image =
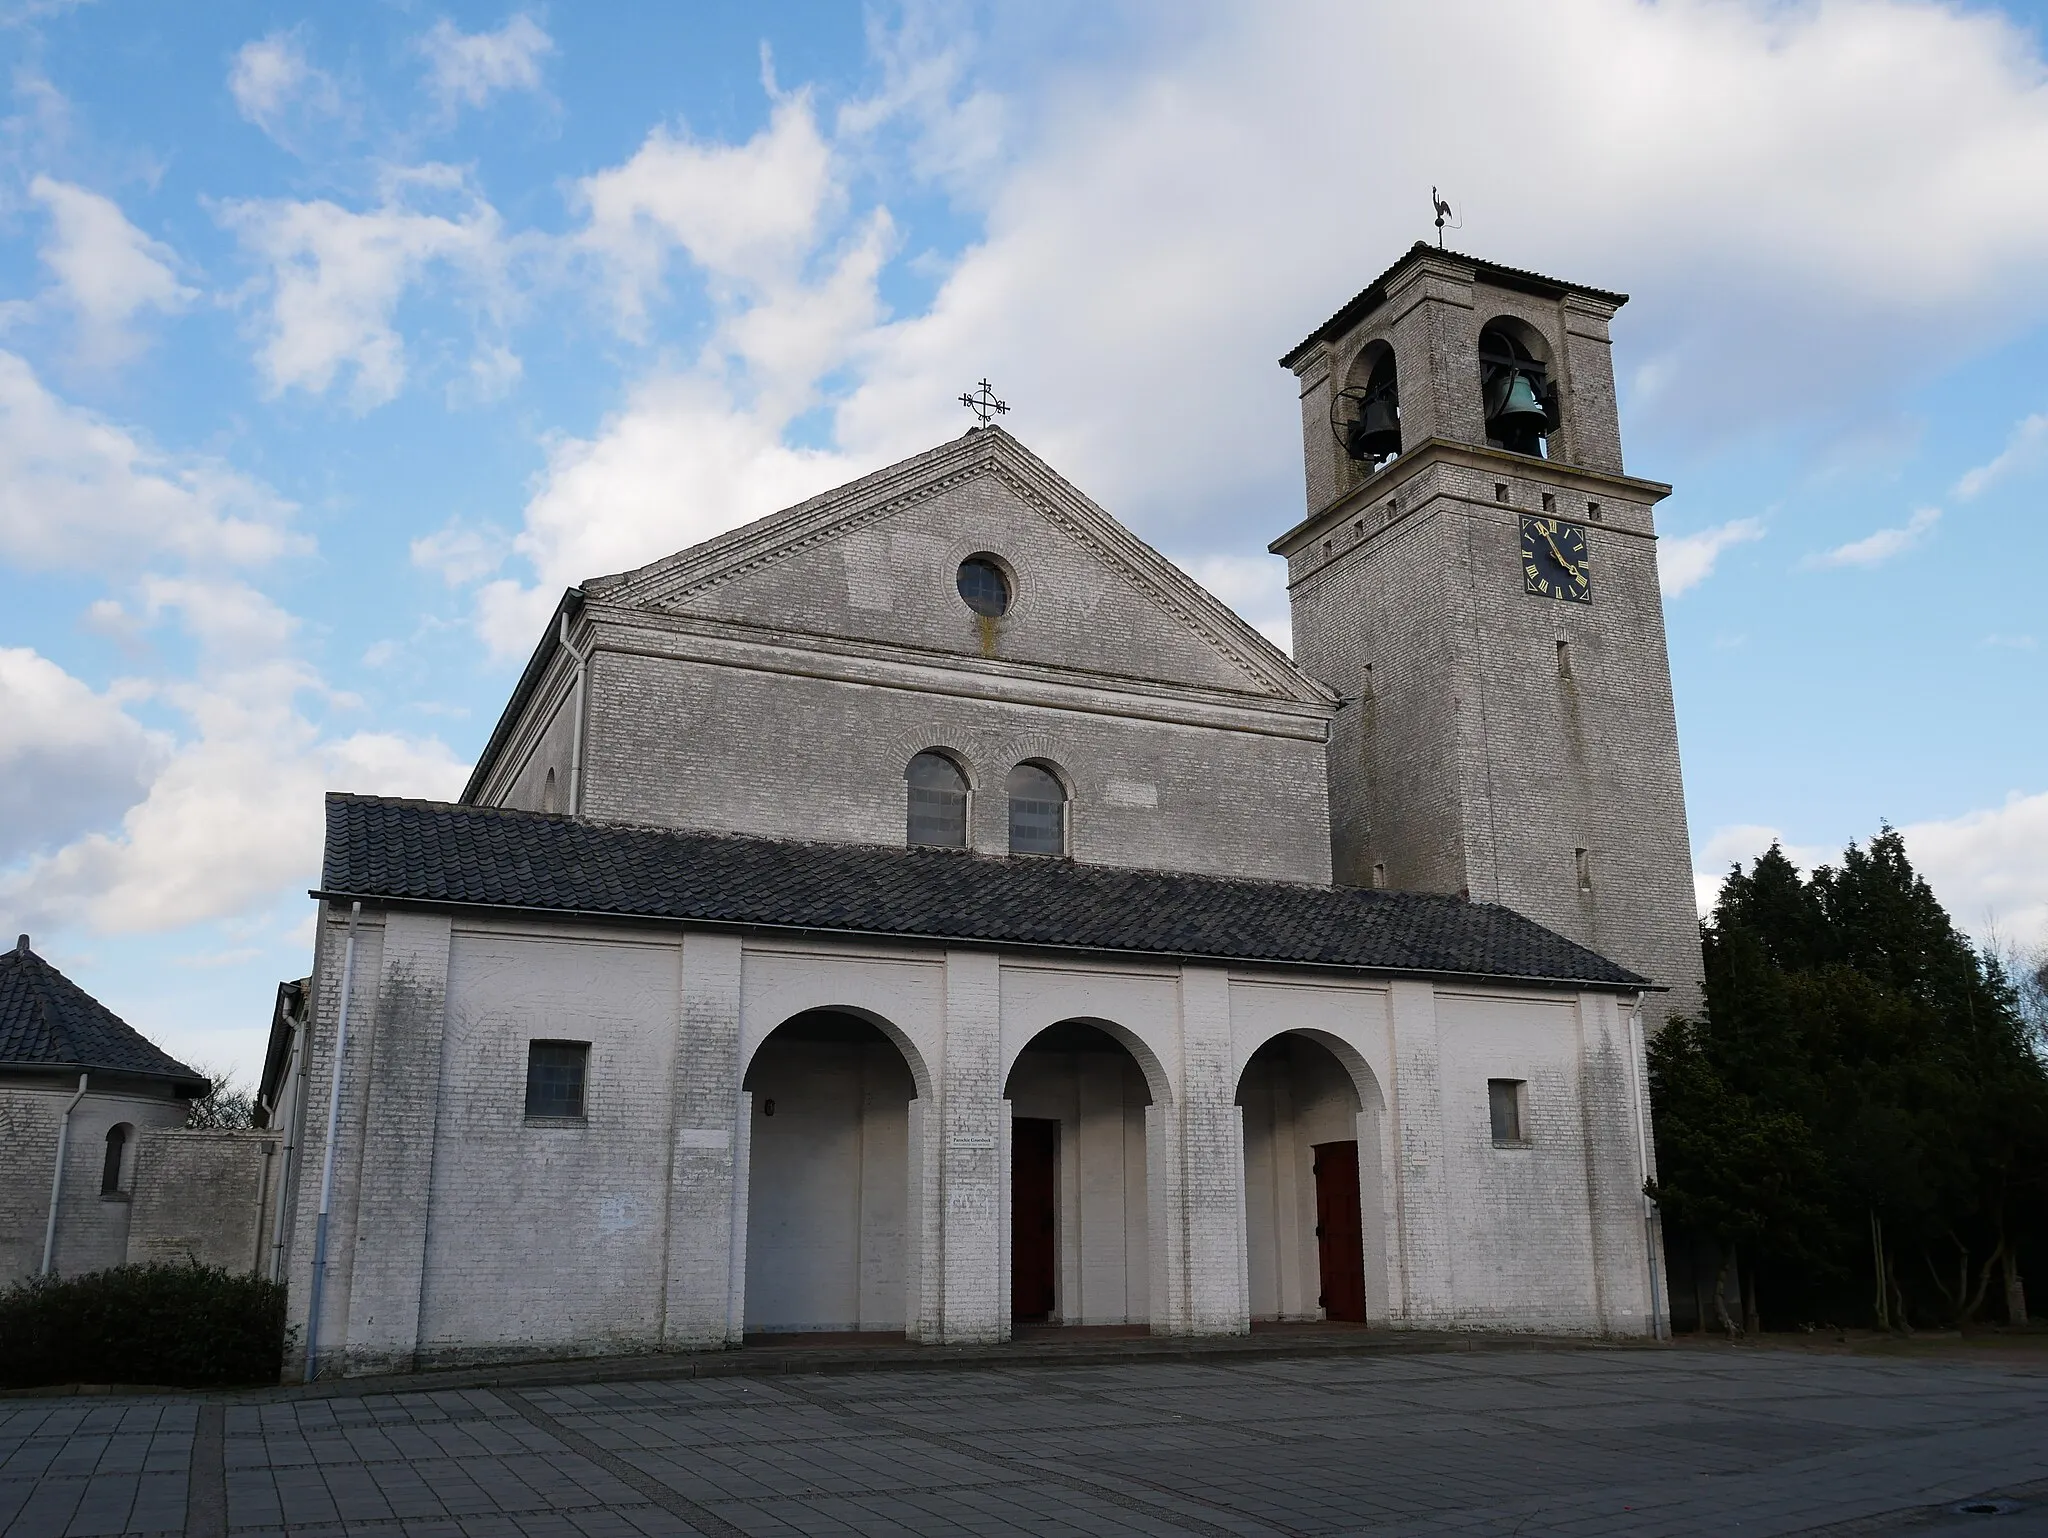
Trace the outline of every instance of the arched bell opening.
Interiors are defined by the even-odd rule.
[[[1401,453],[1402,444],[1398,364],[1391,345],[1382,340],[1369,343],[1354,359],[1346,375],[1346,383],[1332,399],[1331,425],[1339,447],[1353,468],[1353,479],[1362,479]]]
[[[1546,456],[1549,437],[1561,427],[1561,402],[1551,367],[1551,352],[1546,339],[1533,327],[1512,317],[1496,318],[1481,329],[1478,349],[1483,420],[1489,445],[1538,458]]]
[[[745,1332],[905,1331],[911,1320],[912,1250],[911,1108],[918,1082],[902,1048],[878,1023],[850,1011],[825,1009],[798,1014],[771,1033],[754,1054],[742,1083],[749,1112],[744,1309]]]
[[[1379,1095],[1370,1070],[1353,1050],[1303,1032],[1283,1032],[1266,1041],[1249,1058],[1239,1080],[1236,1102],[1241,1109],[1244,1132],[1246,1252],[1249,1312],[1254,1320],[1372,1322],[1386,1311],[1383,1211],[1380,1188]]]
[[[1147,1073],[1126,1043],[1099,1024],[1072,1019],[1049,1027],[1033,1038],[1015,1059],[1004,1092],[1011,1109],[1009,1282],[1011,1316],[1014,1324],[1141,1325],[1151,1321],[1153,1289],[1147,1194],[1147,1109],[1153,1102]]]

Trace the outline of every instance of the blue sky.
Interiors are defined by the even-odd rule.
[[[1678,487],[1659,519],[1696,865],[1709,875],[1777,835],[1809,862],[1891,820],[1967,927],[2048,942],[2048,102],[2040,7],[1563,0],[1550,6],[1297,4],[491,6],[19,4],[0,15],[0,921],[188,1059],[252,1071],[276,980],[305,970],[323,788],[453,795],[562,585],[653,558],[960,431],[958,393],[986,373],[1013,405],[1012,430],[1270,633],[1285,637],[1285,591],[1264,543],[1300,516],[1300,443],[1291,380],[1272,361],[1428,228],[1432,184],[1460,205],[1462,249],[1636,296],[1615,325],[1628,468]]]

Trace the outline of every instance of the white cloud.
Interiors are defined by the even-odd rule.
[[[296,152],[305,135],[314,127],[344,114],[344,102],[335,80],[308,60],[300,30],[277,31],[243,45],[236,53],[228,78],[228,88],[241,115],[280,145]]]
[[[1286,562],[1270,555],[1211,554],[1178,562],[1186,572],[1283,650],[1291,651],[1291,613],[1288,600]]]
[[[143,584],[143,607],[154,620],[173,620],[199,644],[201,661],[194,676],[160,682],[153,696],[184,719],[185,731],[114,830],[91,830],[0,875],[0,909],[24,928],[83,928],[102,934],[159,933],[251,911],[317,878],[324,790],[335,788],[447,797],[458,790],[465,770],[439,741],[370,731],[329,737],[295,703],[302,692],[322,690],[318,675],[290,653],[295,622],[274,604],[244,584],[209,578],[149,578]]]
[[[1651,423],[1692,436],[1866,410],[1903,376],[1873,369],[1871,392],[1844,392],[1845,356],[1895,351],[1910,332],[1928,369],[1992,327],[2012,327],[2011,290],[2048,259],[2048,187],[2025,169],[2048,158],[2048,110],[2032,42],[1997,15],[1877,0],[1808,7],[1616,0],[1506,9],[1472,0],[1399,8],[1333,3],[1210,11],[1124,74],[1110,65],[1052,87],[1057,104],[987,192],[986,238],[960,258],[931,308],[886,329],[839,424],[842,444],[861,451],[911,449],[940,436],[957,383],[988,373],[1018,408],[1014,429],[1106,501],[1172,543],[1167,524],[1215,524],[1249,505],[1284,509],[1300,492],[1293,395],[1272,361],[1430,226],[1422,189],[1441,183],[1465,209],[1464,246],[1495,259],[1640,294],[1623,321],[1624,358],[1663,360],[1684,396],[1631,402],[1633,433]],[[1521,91],[1480,92],[1447,114],[1438,105],[1447,57],[1465,80],[1569,79],[1598,57],[1603,89],[1566,93],[1541,111],[1540,158],[1570,176],[1529,176],[1530,109]],[[1373,131],[1362,141],[1357,94],[1302,90],[1333,58],[1374,58]],[[1992,217],[1973,229],[1965,210],[1981,197]]]
[[[452,521],[440,529],[414,539],[409,546],[410,559],[416,567],[436,573],[450,586],[466,585],[492,573],[501,565],[507,552],[507,542],[497,530],[479,528]]]
[[[134,350],[136,342],[129,325],[144,309],[170,313],[185,307],[197,294],[177,280],[175,254],[134,226],[110,198],[39,174],[30,183],[30,194],[48,210],[52,229],[39,254],[56,278],[64,298],[80,319],[84,354],[92,361],[118,362]]]
[[[378,207],[358,213],[326,200],[237,202],[224,206],[224,218],[248,252],[264,264],[269,323],[258,361],[273,396],[293,387],[324,394],[344,369],[352,372],[350,397],[357,409],[370,409],[397,396],[406,378],[405,348],[392,320],[402,294],[437,266],[449,269],[490,319],[500,318],[508,302],[501,220],[458,168],[426,164],[390,174]],[[503,375],[510,355],[494,337],[482,344],[491,358],[487,373]]]
[[[876,285],[895,236],[886,210],[873,210],[843,228],[830,217],[843,200],[807,97],[779,97],[765,129],[740,147],[696,144],[657,130],[628,161],[579,184],[588,222],[575,240],[606,277],[619,315],[630,331],[662,288],[669,254],[681,251],[705,274],[715,322],[697,358],[650,372],[591,437],[556,441],[514,546],[539,578],[532,586],[506,577],[478,592],[479,632],[501,657],[528,651],[562,588],[585,578],[625,570],[796,502],[871,468],[874,460],[788,442],[789,424],[819,401],[819,380],[857,355],[881,317]]]
[[[1996,482],[2014,473],[2031,468],[2048,456],[2048,413],[2037,413],[2028,416],[2015,425],[2004,449],[1986,464],[1972,468],[1959,478],[1951,494],[1959,500],[1973,499]]]
[[[1808,557],[1804,564],[1810,567],[1866,567],[1878,565],[1922,543],[1932,532],[1942,516],[1940,508],[1927,507],[1916,510],[1903,527],[1880,529],[1862,538]]]
[[[850,276],[834,334],[790,323],[801,357],[777,333],[865,217],[859,159],[887,124],[972,96],[957,60],[885,62],[883,90],[843,110],[829,138],[802,93],[775,97],[766,128],[737,144],[657,129],[629,159],[576,184],[586,223],[574,238],[629,334],[642,334],[686,259],[713,302],[714,336],[703,357],[649,378],[595,436],[559,445],[517,546],[541,580],[494,585],[482,606],[494,644],[522,652],[562,583],[643,560],[786,500],[793,464],[829,473],[918,451],[959,431],[958,391],[986,373],[1017,409],[1005,425],[1162,546],[1251,553],[1296,518],[1301,474],[1293,389],[1272,361],[1429,226],[1417,188],[1443,184],[1466,210],[1465,245],[1495,259],[1641,294],[1623,320],[1625,354],[1686,385],[1683,414],[1673,393],[1630,402],[1631,420],[1693,437],[1824,417],[1864,419],[1910,381],[1895,368],[1854,368],[1866,352],[1933,370],[1974,338],[2019,324],[2012,295],[2048,314],[2028,276],[2048,260],[2048,186],[2027,170],[2048,157],[2048,112],[2033,42],[1997,15],[1893,0],[1850,0],[1824,7],[1614,0],[1506,10],[1474,0],[1379,8],[1325,0],[1286,11],[1211,9],[1117,58],[1041,81],[1042,113],[1003,118],[1003,140],[977,150],[968,196],[983,213],[980,238],[944,266],[931,303],[891,321],[861,322],[874,286]],[[1450,115],[1438,110],[1444,52],[1453,39],[1462,79],[1566,79],[1596,56],[1612,89],[1567,93],[1542,112],[1542,157],[1573,175],[1535,178],[1500,146],[1528,141],[1526,93],[1482,92]],[[1301,90],[1334,56],[1377,59],[1371,152],[1361,156],[1356,95]],[[1737,519],[1710,545],[1672,541],[1666,578],[1682,591],[1750,528]],[[816,404],[826,379],[825,450],[790,450],[784,432],[808,407],[757,397],[776,388]],[[678,473],[697,495],[637,479]]]
[[[59,845],[79,832],[115,817],[142,797],[168,746],[162,735],[148,731],[126,713],[117,694],[97,692],[36,651],[25,648],[0,648],[0,761],[0,866],[35,850]]]
[[[499,656],[516,656],[531,649],[562,588],[584,578],[630,568],[816,494],[867,469],[829,451],[792,448],[781,437],[784,420],[737,405],[719,382],[694,375],[664,375],[648,380],[591,439],[567,439],[556,444],[516,545],[541,576],[534,588],[506,579],[486,585],[479,594],[480,631]]]
[[[868,17],[868,53],[882,71],[882,83],[871,95],[844,103],[834,118],[839,141],[872,148],[893,129],[908,129],[903,151],[914,176],[943,185],[958,198],[979,204],[1010,142],[1011,110],[1004,98],[970,79],[974,37],[933,6],[909,6],[900,11],[893,31],[872,9]]]
[[[800,94],[779,99],[767,124],[753,139],[738,145],[700,142],[657,128],[628,161],[580,180],[576,195],[588,218],[577,242],[605,271],[622,324],[637,330],[662,286],[669,255],[680,249],[709,277],[715,297],[789,285],[814,251],[828,207],[838,200],[830,150],[819,131],[808,98]]]
[[[1994,933],[2024,945],[2048,943],[2048,792],[2030,795],[2014,793],[1999,807],[1900,826],[1910,859],[1959,926],[1984,944]],[[1824,864],[1840,866],[1841,849],[1820,845],[1787,843],[1780,829],[1764,825],[1738,825],[1719,828],[1699,846],[1695,859],[1696,900],[1703,916],[1711,910],[1729,866],[1739,863],[1746,869],[1774,840],[1804,873]]]
[[[1676,597],[1696,586],[1712,574],[1722,553],[1733,546],[1763,538],[1765,531],[1761,519],[1743,518],[1687,535],[1661,539],[1657,551],[1660,586],[1665,597]]]
[[[2048,943],[2048,792],[2026,795],[2015,792],[1999,807],[1967,813],[1956,818],[1905,824],[1900,830],[1912,860],[1958,924],[1984,943],[1995,933],[2029,946]]]
[[[306,547],[286,526],[293,508],[269,489],[207,459],[166,455],[143,444],[131,432],[52,396],[23,359],[0,350],[0,557],[29,568],[75,568],[105,572],[164,555],[184,561],[247,565]]]
[[[528,15],[520,12],[495,32],[463,33],[444,17],[420,40],[420,48],[430,64],[430,86],[446,110],[459,103],[481,108],[494,94],[505,91],[538,91],[541,87],[541,60],[555,48],[551,36]]]

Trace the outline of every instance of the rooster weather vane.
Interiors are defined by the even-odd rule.
[[[1462,228],[1462,221],[1455,220],[1452,206],[1440,196],[1437,187],[1433,185],[1431,191],[1431,197],[1435,213],[1434,221],[1440,250],[1444,247],[1444,233],[1447,223],[1453,230]]]
[[[1007,414],[1009,408],[1006,402],[995,397],[992,392],[989,381],[984,377],[975,393],[964,393],[959,396],[960,403],[976,415],[980,427],[987,427],[995,415]]]

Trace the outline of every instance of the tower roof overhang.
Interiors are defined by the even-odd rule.
[[[1317,344],[1339,337],[1386,301],[1393,282],[1417,263],[1432,260],[1458,264],[1471,270],[1472,280],[1553,300],[1579,295],[1617,309],[1628,303],[1628,295],[1561,280],[1449,251],[1418,240],[1410,249],[1299,344],[1280,357],[1279,365],[1292,371]]]

